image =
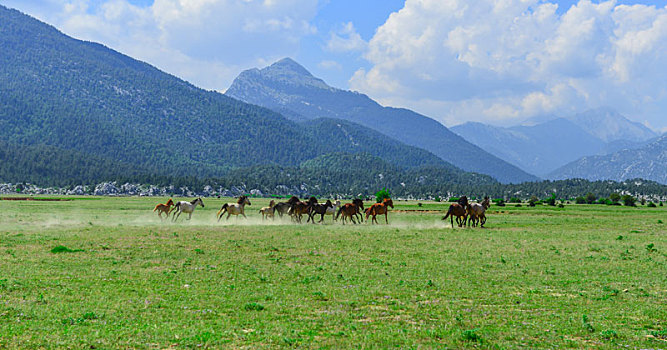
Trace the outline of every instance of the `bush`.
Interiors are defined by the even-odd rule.
[[[609,197],[610,201],[613,203],[617,203],[621,200],[621,196],[617,193],[611,193]]]
[[[609,199],[605,198],[599,198],[597,202],[598,204],[602,204],[611,205],[612,203]]]
[[[592,192],[586,193],[585,200],[587,204],[591,204],[595,203],[595,202],[597,198]]]
[[[506,205],[504,199],[500,198],[496,199],[494,199],[493,202],[498,206],[504,207]]]
[[[450,197],[449,199],[449,203],[450,202],[454,203],[459,201],[460,198],[458,197]]]
[[[556,198],[554,193],[552,196],[544,200],[544,202],[551,206],[555,206],[556,202]]]
[[[656,206],[656,204],[652,202],[649,202],[647,205],[647,207],[655,208]]]
[[[515,197],[511,197],[513,198],[510,198],[509,203],[521,203],[521,199]]]
[[[584,197],[580,196],[581,197],[576,197],[575,199],[575,203],[578,204],[586,204],[586,199]]]

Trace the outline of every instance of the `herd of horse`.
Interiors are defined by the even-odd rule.
[[[480,203],[469,203],[467,196],[461,196],[457,202],[450,205],[446,214],[441,220],[445,220],[449,216],[451,224],[453,228],[454,217],[456,217],[456,221],[459,227],[468,225],[474,227],[479,224],[482,228],[486,222],[486,211],[490,206],[490,201],[488,196]]]
[[[304,215],[308,217],[307,222],[315,223],[316,215],[320,215],[318,223],[324,222],[325,215],[331,215],[336,222],[340,216],[343,225],[349,220],[353,223],[363,222],[365,213],[366,221],[371,216],[371,223],[379,223],[376,217],[383,214],[388,225],[387,215],[389,207],[394,208],[393,201],[389,198],[384,199],[381,203],[376,203],[365,209],[362,199],[355,199],[350,203],[343,204],[337,199],[334,203],[329,200],[323,203],[319,203],[316,197],[311,197],[305,201],[301,201],[297,196],[292,196],[288,201],[277,203],[272,199],[268,207],[264,207],[258,210],[263,219],[275,219],[276,214],[281,218],[287,214],[294,222],[302,223]],[[175,203],[171,198],[165,203],[157,204],[154,209],[162,220],[167,219],[171,216],[171,221],[176,221],[182,213],[188,214],[187,220],[190,220],[197,206],[204,207],[203,201],[200,197],[192,201],[180,201]],[[226,213],[226,220],[232,215],[247,217],[245,213],[245,205],[252,205],[248,196],[239,196],[236,203],[224,203],[216,215],[219,222]]]
[[[385,198],[382,202],[374,204],[365,209],[362,199],[355,199],[350,203],[341,204],[339,200],[332,202],[328,200],[323,203],[319,203],[316,197],[311,197],[305,201],[300,200],[297,196],[292,196],[289,200],[277,203],[272,199],[268,207],[264,207],[258,210],[263,219],[275,219],[276,214],[281,218],[288,215],[293,222],[301,223],[304,216],[308,217],[307,222],[315,223],[315,215],[320,215],[318,223],[323,223],[326,215],[332,215],[334,222],[340,218],[343,225],[349,220],[354,224],[364,222],[364,214],[367,222],[371,216],[371,223],[380,224],[377,220],[377,215],[385,215],[385,224],[388,224],[388,207],[394,208],[392,198]],[[455,203],[451,204],[442,220],[450,217],[452,228],[455,216],[459,227],[467,225],[483,227],[486,221],[485,211],[490,207],[489,197],[485,197],[481,203],[470,203],[465,195]],[[153,211],[157,213],[162,220],[164,213],[167,219],[171,216],[171,221],[176,221],[182,213],[188,214],[187,220],[190,220],[197,206],[204,207],[202,199],[198,198],[192,201],[181,201],[174,203],[171,198],[164,204],[157,204]],[[237,217],[241,214],[245,219],[245,205],[251,206],[250,199],[246,195],[238,197],[237,203],[224,203],[216,215],[219,222],[226,213],[226,221],[233,215]]]

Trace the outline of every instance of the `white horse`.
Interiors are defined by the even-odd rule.
[[[189,214],[187,220],[190,220],[193,212],[198,204],[203,208],[204,206],[203,202],[201,198],[198,198],[190,202],[186,201],[180,201],[176,203],[175,208],[175,212],[172,219],[175,222],[180,215],[180,214],[184,212]]]
[[[236,215],[238,219],[238,215],[243,215],[244,218],[247,218],[244,212],[244,205],[251,205],[250,201],[247,196],[240,196],[237,201],[237,203],[225,203],[221,208],[217,214],[219,222],[226,211],[227,215],[226,219],[229,219],[230,215]]]
[[[333,204],[333,207],[328,207],[326,212],[325,215],[331,215],[335,222],[335,215],[338,211],[338,210],[341,205],[341,204],[340,200],[336,200]]]
[[[468,206],[469,221],[473,227],[477,226],[477,223],[481,223],[479,227],[484,227],[486,220],[485,212],[490,206],[490,201],[488,197],[485,197],[481,204],[479,203],[470,203]]]
[[[267,217],[272,217],[270,218],[275,219],[274,212],[275,201],[273,200],[271,200],[269,205],[268,207],[264,207],[259,210],[259,213],[261,213],[264,221]]]

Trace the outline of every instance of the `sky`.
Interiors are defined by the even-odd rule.
[[[667,131],[667,1],[629,0],[476,0],[178,0],[0,0],[0,4],[17,9],[54,26],[66,34],[79,39],[98,42],[206,89],[224,92],[241,71],[254,67],[262,68],[284,57],[291,57],[331,86],[361,92],[387,106],[409,108],[440,121],[448,126],[474,121],[498,125],[515,125],[535,117],[572,115],[592,108],[609,107],[660,132]]]

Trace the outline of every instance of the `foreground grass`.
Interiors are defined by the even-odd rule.
[[[62,202],[0,202],[0,348],[209,348],[268,347],[367,348],[371,347],[584,348],[667,348],[667,244],[664,209],[572,205],[565,208],[492,207],[486,229],[453,229],[440,220],[444,204],[401,202],[390,216],[390,225],[332,225],[295,225],[279,221],[263,224],[256,210],[268,201],[253,199],[248,220],[214,221],[222,199],[205,199],[206,208],[198,208],[190,222],[162,223],[151,211],[155,198],[108,198]]]

